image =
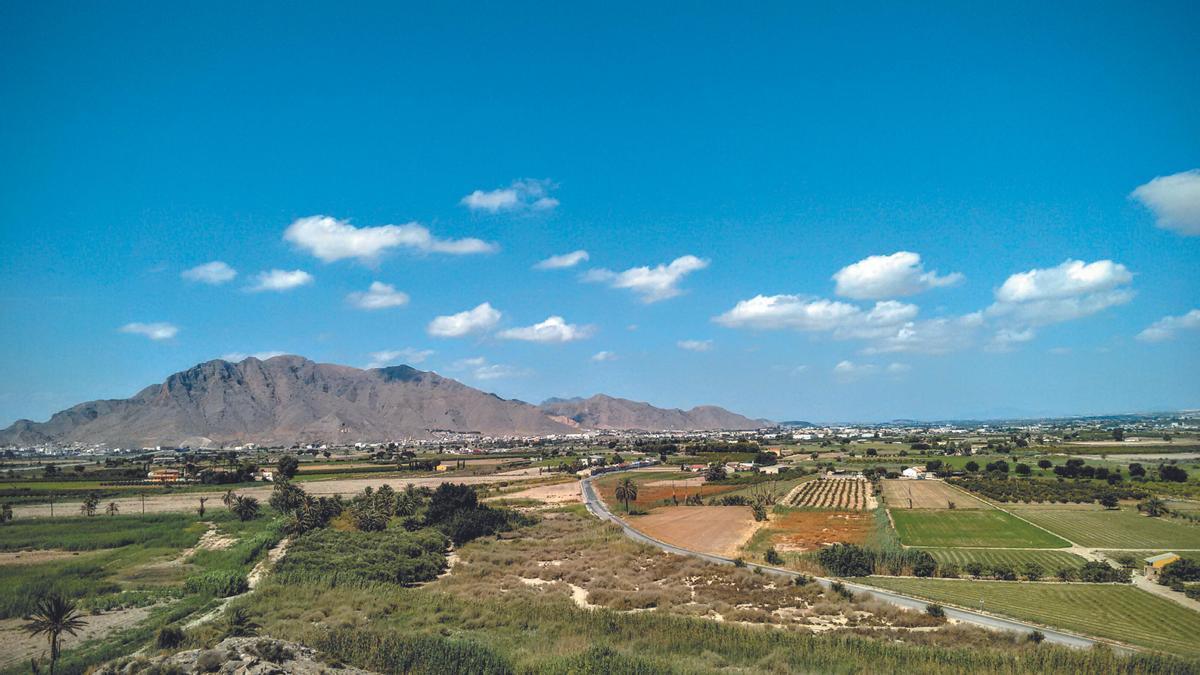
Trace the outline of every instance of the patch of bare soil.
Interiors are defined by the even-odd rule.
[[[0,552],[0,566],[17,565],[37,564],[78,557],[85,556],[92,552],[67,551],[63,550],[49,549],[47,550],[12,551]]]
[[[780,551],[787,552],[814,550],[833,543],[861,543],[865,541],[873,526],[873,517],[870,513],[829,511],[794,511],[773,519],[770,524],[771,543]]]
[[[20,618],[0,619],[0,664],[0,668],[7,668],[20,663],[28,665],[31,658],[38,658],[44,665],[48,660],[48,644],[44,636],[31,637],[23,630],[24,620]],[[148,616],[152,607],[139,607],[118,610],[85,616],[86,623],[76,636],[65,634],[61,637],[61,644],[64,649],[72,648],[88,640],[102,638],[115,631],[131,627]]]
[[[574,481],[567,483],[563,483],[533,487],[522,491],[503,495],[496,499],[532,499],[556,505],[563,504],[578,503],[582,501],[579,483]]]
[[[882,492],[889,508],[948,509],[952,501],[955,509],[991,509],[990,505],[940,480],[891,479],[881,481]]]
[[[477,476],[372,477],[306,481],[297,484],[313,496],[330,496],[334,495],[351,496],[368,487],[376,489],[386,484],[398,490],[409,484],[434,488],[443,483],[481,484],[514,481],[513,476],[485,475]],[[206,509],[220,509],[224,507],[221,501],[224,491],[172,493],[149,495],[145,498],[145,513],[196,511],[200,497],[208,497]],[[50,517],[50,504],[30,504],[14,506],[14,517],[21,518]],[[269,500],[273,487],[270,482],[253,487],[235,490],[238,494],[257,498],[264,503]],[[142,512],[142,502],[140,497],[114,499],[122,514],[136,514]],[[55,513],[77,513],[81,502],[59,502],[54,505]]]
[[[744,506],[659,507],[653,514],[634,518],[629,521],[634,528],[652,537],[680,547],[733,558],[742,546],[763,523],[754,521],[752,508]]]

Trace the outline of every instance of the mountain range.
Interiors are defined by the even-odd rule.
[[[0,433],[0,444],[25,446],[53,443],[104,443],[116,447],[188,446],[201,447],[244,443],[285,444],[296,442],[350,443],[433,438],[442,432],[477,433],[490,436],[525,436],[575,433],[586,429],[679,430],[754,429],[770,424],[764,420],[753,420],[710,405],[684,411],[600,395],[585,399],[552,399],[539,406],[477,390],[455,380],[407,366],[367,369],[316,363],[302,357],[288,355],[262,360],[251,357],[236,363],[223,360],[208,361],[169,376],[164,382],[147,387],[131,398],[85,402],[57,413],[44,423],[21,419]]]

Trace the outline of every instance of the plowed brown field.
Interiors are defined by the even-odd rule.
[[[714,506],[662,507],[649,515],[627,519],[630,525],[647,535],[668,543],[693,550],[729,557],[736,557],[740,548],[763,523],[755,521],[750,507],[738,506],[718,507]]]

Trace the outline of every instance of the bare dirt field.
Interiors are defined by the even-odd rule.
[[[814,550],[833,543],[863,543],[874,525],[872,514],[861,512],[837,511],[792,511],[780,517],[774,517],[770,523],[770,541],[780,552],[792,552]]]
[[[897,480],[881,480],[882,492],[889,508],[942,509],[949,509],[949,503],[953,501],[955,509],[991,509],[990,505],[939,480]]]
[[[370,478],[353,478],[309,481],[301,484],[302,488],[311,495],[320,496],[344,495],[348,497],[360,492],[367,486],[377,489],[385,483],[398,490],[409,484],[420,486],[435,487],[445,482],[467,484],[514,482],[512,476],[488,475],[484,476],[448,476],[404,478],[400,477]],[[214,491],[150,495],[145,498],[145,513],[192,511],[199,507],[199,497],[209,497],[205,508],[211,510],[224,508],[220,498],[226,492],[217,487]],[[15,505],[14,516],[18,518],[47,517],[51,516],[51,508],[49,504]],[[264,503],[270,496],[274,485],[267,483],[261,486],[236,489],[237,494],[254,497]],[[137,514],[142,512],[142,502],[139,497],[115,499],[121,514]],[[59,502],[54,505],[55,514],[78,514],[80,502]]]
[[[763,523],[754,520],[751,508],[739,506],[726,507],[693,506],[689,507],[666,507],[658,509],[650,515],[632,518],[627,521],[636,529],[652,537],[677,546],[728,557],[736,556],[739,549]]]
[[[494,499],[532,499],[556,505],[560,504],[581,503],[582,499],[579,483],[574,481],[567,483],[562,483],[533,487],[522,491],[504,495]]]
[[[670,479],[657,480],[644,483],[645,487],[669,487],[673,485],[677,487],[697,487],[705,484],[706,480],[704,476],[698,476],[692,475],[692,476],[674,480]]]
[[[47,661],[48,645],[44,636],[31,637],[21,628],[26,622],[22,618],[0,619],[0,642],[3,646],[0,650],[0,668],[5,668],[24,662],[27,667],[31,658],[40,657],[44,667]],[[76,636],[64,633],[60,639],[63,650],[71,648],[93,638],[100,638],[114,631],[129,628],[148,616],[151,610],[150,606],[119,610],[98,614],[92,614],[85,616],[86,623]]]

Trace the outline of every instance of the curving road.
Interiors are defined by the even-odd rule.
[[[1037,630],[1043,633],[1047,642],[1078,648],[1086,648],[1099,644],[1108,644],[1117,652],[1132,653],[1132,649],[1104,641],[1045,627],[974,611],[945,606],[944,611],[948,618],[992,629],[1017,631],[1026,633]],[[627,537],[671,553],[693,557],[717,564],[734,564],[734,560],[720,556],[682,548],[643,534],[610,511],[597,494],[592,484],[594,477],[581,480],[580,487],[585,506],[594,515],[603,520],[611,521],[621,527]],[[929,601],[838,579],[843,585],[857,592],[902,607],[923,611]],[[789,570],[746,562],[745,567],[759,569],[765,573],[794,579],[801,574]],[[827,588],[833,583],[833,579],[813,577],[816,582]]]

